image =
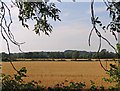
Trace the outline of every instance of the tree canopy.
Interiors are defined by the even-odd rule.
[[[40,0],[38,3],[38,0],[37,0],[34,2],[29,2],[29,0],[27,0],[27,2],[24,0],[14,0],[16,1],[12,1],[13,5],[17,7],[19,9],[19,13],[18,18],[24,28],[29,28],[28,20],[31,20],[35,22],[34,27],[34,29],[35,33],[40,35],[40,32],[44,32],[44,34],[49,35],[49,33],[51,33],[53,27],[52,26],[49,22],[49,18],[53,18],[51,19],[55,21],[58,20],[60,21],[59,15],[60,11],[55,5],[56,4],[52,3],[48,0]],[[118,40],[117,33],[120,33],[120,1],[114,0],[103,0],[103,2],[106,6],[107,9],[105,10],[109,11],[109,16],[111,19],[107,26],[103,25],[102,22],[99,17],[95,13],[94,4],[95,6],[95,0],[92,0],[91,3],[91,16],[92,28],[90,32],[89,39],[89,45],[91,44],[90,42],[93,31],[95,31],[97,35],[99,38],[100,43],[99,44],[98,53],[100,53],[101,45],[102,45],[101,40],[105,40],[115,51],[118,55],[119,58],[120,56],[119,44],[118,43],[117,48],[111,44],[111,42],[104,36],[102,36],[101,31],[97,28],[100,27],[103,31],[109,30],[115,38],[115,40]],[[0,0],[0,26],[1,30],[0,31],[3,38],[6,42],[8,49],[9,54],[11,54],[10,52],[9,41],[18,46],[21,51],[20,46],[20,45],[24,43],[18,43],[15,39],[13,34],[12,33],[10,28],[12,23],[13,23],[11,15],[10,9],[4,1]],[[111,69],[105,71],[108,71],[111,77],[115,77],[113,78],[118,84],[119,89],[120,87],[120,66],[112,65],[111,63]],[[101,55],[105,55],[105,54],[107,51],[106,50],[102,50],[101,53]],[[74,52],[72,57],[76,58],[77,57],[76,54],[78,52]],[[57,1],[61,2],[64,0],[58,0]],[[6,17],[8,13],[9,19],[8,18],[8,17]],[[15,69],[15,68],[12,63],[13,68]],[[73,0],[74,2],[78,0]],[[45,53],[44,56],[46,55]],[[99,59],[99,54],[98,57]],[[120,60],[119,63],[120,65]],[[104,69],[103,65],[102,66]],[[66,55],[68,55],[67,53]]]
[[[52,20],[57,21],[57,20],[61,21],[59,17],[60,10],[56,7],[54,3],[48,2],[48,0],[40,0],[40,2],[26,2],[23,0],[14,0],[16,1],[12,1],[12,6],[11,4],[12,8],[14,6],[18,8],[19,9],[19,13],[18,18],[21,23],[23,27],[28,28],[29,28],[29,25],[27,21],[30,20],[34,21],[34,29],[32,29],[36,32],[35,33],[40,35],[40,32],[44,32],[45,35],[49,35],[49,33],[51,33],[53,28],[51,24],[49,22],[49,18],[52,18]],[[10,28],[12,23],[13,23],[10,9],[4,1],[0,0],[0,22],[1,34],[3,38],[6,42],[7,43],[8,51],[10,54],[9,41],[10,41],[14,44],[18,46],[21,52],[20,45],[24,43],[18,43],[15,39],[13,34],[12,33]],[[9,14],[9,22],[8,19],[7,14]]]
[[[51,32],[53,28],[51,24],[50,25],[49,20],[51,17],[53,21],[59,20],[60,22],[60,18],[59,16],[60,10],[56,7],[55,3],[53,3],[49,0],[36,0],[33,2],[29,0],[14,0],[16,1],[12,1],[12,6],[14,6],[18,8],[19,12],[18,18],[21,23],[23,27],[28,28],[29,28],[29,25],[27,21],[30,20],[34,21],[34,30],[36,34],[40,35],[40,32],[42,32],[46,35],[49,35]],[[115,33],[119,33],[120,32],[119,27],[120,29],[120,22],[119,24],[120,16],[120,2],[115,1],[117,0],[106,1],[108,0],[103,0],[103,2],[106,6],[106,10],[109,11],[110,19],[111,17],[111,22],[109,22],[107,26],[104,26],[99,18],[100,17],[95,14],[94,4],[95,6],[95,0],[92,0],[91,3],[91,21],[93,26],[90,32],[89,39],[88,38],[89,44],[89,45],[91,44],[90,42],[93,31],[95,31],[97,35],[98,36],[100,41],[98,51],[99,54],[101,47],[102,43],[101,42],[102,39],[106,41],[115,51],[119,55],[118,51],[115,46],[113,46],[109,40],[103,36],[102,37],[101,30],[98,29],[99,25],[100,26],[102,30],[107,31],[105,30],[110,30],[110,31],[117,41],[118,39]],[[20,45],[24,43],[18,43],[15,39],[13,34],[12,33],[10,28],[12,23],[13,23],[11,15],[10,9],[4,1],[0,0],[0,22],[1,34],[3,38],[6,42],[8,49],[9,55],[10,53],[9,41],[18,46],[20,51],[21,51]],[[57,0],[58,2],[62,2],[64,0]],[[75,2],[78,0],[72,0]],[[5,16],[7,16],[7,13],[9,17],[8,17]],[[8,19],[8,18],[9,18],[9,22]]]
[[[54,59],[52,60],[57,59],[62,59],[60,60],[69,59],[79,61],[81,60],[79,59],[85,59],[89,61],[91,61],[88,59],[96,59],[97,61],[97,52],[90,52],[84,51],[70,50],[66,50],[63,52],[43,52],[45,51],[37,52],[32,52],[18,53],[13,53],[11,54],[11,58],[14,60],[23,58],[24,59],[32,59],[30,60],[35,59],[46,59],[50,60],[48,59]],[[111,60],[117,59],[117,55],[115,53],[107,51],[106,49],[102,49],[99,54],[99,57],[102,59],[107,59],[105,60],[109,59],[113,59]],[[1,56],[2,54],[1,58],[2,56],[2,61],[9,61],[9,56],[8,54],[3,52],[4,53],[0,53]],[[77,60],[78,59],[80,60]]]
[[[24,27],[29,29],[29,25],[28,21],[34,21],[34,30],[36,34],[40,35],[40,32],[42,32],[47,35],[49,35],[52,31],[53,27],[52,26],[49,22],[49,19],[52,18],[52,20],[57,21],[57,20],[61,21],[59,16],[60,10],[56,7],[55,3],[53,3],[49,0],[36,0],[33,2],[29,0],[14,0],[13,2],[12,0],[12,5],[10,6],[14,6],[18,8],[19,12],[18,18],[22,25]],[[103,36],[102,36],[101,32],[98,28],[99,25],[104,31],[109,30],[115,38],[117,41],[118,39],[116,35],[118,34],[115,34],[120,32],[119,27],[120,26],[119,22],[120,18],[119,13],[120,13],[120,9],[119,5],[120,3],[115,0],[107,1],[108,0],[103,0],[103,2],[106,6],[106,10],[109,11],[109,14],[111,18],[111,22],[109,22],[107,26],[104,26],[99,18],[95,13],[94,5],[96,0],[92,0],[91,3],[91,21],[93,25],[93,26],[90,32],[89,39],[89,46],[90,44],[91,36],[94,30],[99,37],[100,43],[98,51],[100,51],[101,46],[101,42],[102,38],[104,40],[117,52],[116,48],[110,43],[110,41]],[[0,20],[1,26],[0,24],[1,30],[1,34],[4,40],[7,42],[8,50],[10,52],[9,44],[9,40],[20,48],[20,45],[24,43],[19,43],[15,40],[14,36],[11,31],[10,27],[13,22],[12,19],[10,9],[4,1],[0,0],[0,16],[1,16]],[[8,14],[9,14],[9,20],[8,22],[8,17],[5,16]],[[55,1],[61,2],[64,0],[57,0]],[[73,0],[73,2],[77,2],[77,0]]]

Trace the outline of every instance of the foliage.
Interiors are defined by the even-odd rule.
[[[116,33],[120,33],[120,14],[119,16],[120,12],[120,1],[115,0],[107,1],[103,0],[105,1],[103,1],[107,8],[107,11],[109,11],[109,13],[111,20],[108,24],[109,25],[105,26],[103,25],[101,20],[99,20],[99,17],[95,15],[94,8],[94,0],[92,0],[91,5],[91,15],[92,15],[91,19],[93,27],[92,27],[89,37],[89,46],[90,44],[90,39],[93,31],[95,31],[100,40],[100,42],[98,50],[98,57],[99,59],[99,54],[101,47],[102,43],[101,42],[102,39],[106,41],[108,44],[108,45],[112,47],[117,54],[118,58],[118,63],[116,64],[110,64],[110,69],[108,70],[104,68],[102,64],[101,65],[106,72],[107,70],[108,75],[109,73],[110,79],[103,79],[106,81],[110,82],[114,82],[116,83],[116,87],[114,88],[120,89],[120,59],[119,61],[120,53],[120,44],[117,44],[117,48],[111,44],[111,43],[108,39],[103,36],[102,36],[101,32],[98,28],[98,26],[100,26],[102,30],[107,31],[105,30],[110,30],[110,31],[117,41],[118,39],[116,35]]]
[[[11,2],[14,4],[10,6],[12,7],[15,6],[18,8],[19,12],[18,18],[21,23],[23,27],[25,27],[29,29],[29,25],[30,26],[28,21],[30,21],[30,20],[35,23],[34,25],[34,29],[32,29],[36,32],[35,33],[40,35],[40,32],[42,32],[46,35],[50,35],[48,34],[51,33],[53,28],[51,24],[49,23],[50,19],[54,20],[55,21],[59,20],[60,21],[59,15],[60,11],[55,5],[54,3],[49,3],[44,0],[41,0],[41,2],[24,2],[24,0],[16,0]],[[9,42],[13,43],[14,45],[18,46],[19,50],[22,51],[20,47],[22,45],[20,44],[24,44],[24,43],[20,43],[16,41],[12,32],[11,31],[11,25],[15,22],[12,19],[11,13],[11,9],[10,8],[7,4],[7,3],[1,0],[0,1],[0,26],[1,32],[0,32],[2,36],[5,41],[7,46],[8,52],[10,55],[10,49]]]
[[[108,23],[107,30],[109,27],[112,33],[115,37],[116,41],[117,39],[117,38],[115,34],[115,32],[118,32],[119,34],[120,30],[120,14],[119,16],[120,10],[120,2],[115,1],[117,0],[112,0],[112,2],[110,3],[108,3],[107,11],[108,9],[110,16],[112,20],[109,24]]]
[[[18,3],[17,0],[13,3],[18,7],[19,11],[19,19],[24,27],[30,28],[29,27],[29,26],[26,22],[31,19],[32,21],[33,19],[35,23],[34,28],[34,32],[35,30],[36,34],[40,34],[40,31],[44,32],[48,36],[50,31],[50,34],[52,30],[52,26],[48,23],[48,18],[51,18],[56,21],[56,20],[60,20],[59,17],[58,12],[59,14],[60,10],[56,8],[54,3],[49,3],[48,5],[48,2],[41,0],[43,2],[23,2],[22,0],[19,2]],[[100,52],[101,46],[101,42],[102,38],[104,40],[117,52],[115,48],[101,33],[98,29],[97,26],[98,24],[104,31],[105,29],[110,30],[110,31],[117,41],[116,33],[120,32],[120,11],[120,2],[116,2],[116,0],[111,0],[111,2],[107,1],[104,0],[104,2],[107,7],[107,9],[110,13],[111,21],[107,26],[107,27],[103,25],[101,21],[100,22],[99,17],[95,16],[94,11],[93,4],[94,6],[94,0],[93,0],[91,4],[91,11],[92,15],[91,19],[93,26],[93,27],[90,33],[89,40],[89,46],[90,44],[90,40],[92,32],[95,30],[95,31],[98,36],[100,40],[100,42],[98,52]],[[0,20],[1,34],[3,38],[6,42],[8,47],[8,51],[10,55],[10,51],[8,39],[14,44],[18,46],[20,49],[20,44],[23,44],[15,41],[13,34],[11,33],[10,26],[12,24],[12,20],[10,10],[5,3],[0,0],[0,5],[1,3],[0,9],[0,13],[1,17]],[[14,90],[22,89],[21,87],[29,89],[34,88],[36,85],[36,83],[32,82],[24,84],[23,83],[22,77],[23,77],[27,76],[25,75],[26,71],[25,68],[22,68],[18,73],[14,75],[14,78],[12,78],[9,74],[8,76],[4,75],[2,76],[4,77],[2,81],[3,87],[3,91],[6,87],[7,88],[12,91]],[[115,65],[111,64],[110,67],[112,67],[108,71],[109,76],[110,74],[111,80],[107,79],[104,79],[111,82],[116,82],[119,88],[120,82],[120,69],[119,65]],[[95,83],[91,81],[91,85],[92,85],[90,90],[96,90],[97,88],[95,85]],[[10,23],[7,24],[7,20],[5,16],[6,16],[6,11],[7,11],[10,17],[9,16]],[[76,86],[75,83],[71,83],[70,87],[74,87]],[[118,57],[120,57],[120,53],[119,48],[118,46]],[[119,64],[120,62],[120,61],[118,62]],[[7,90],[8,89],[4,90],[7,91]],[[57,0],[60,1],[62,0]],[[72,0],[74,1],[76,0]],[[6,37],[7,35],[7,39]],[[12,90],[11,89],[12,87]]]
[[[120,86],[120,68],[119,61],[120,63],[119,56],[118,57],[118,62],[115,63],[117,64],[110,64],[110,68],[107,72],[107,74],[111,77],[109,78],[104,78],[103,77],[104,81],[108,82],[113,83],[116,85],[114,86],[109,88],[112,89],[114,88],[112,87],[118,88],[119,90]],[[119,48],[120,44],[117,44],[117,47],[118,53],[120,53]],[[120,54],[118,54],[118,55],[119,55]]]
[[[77,82],[65,80],[65,81],[55,85],[56,86],[50,87],[41,86],[40,81],[38,82],[34,81],[34,80],[30,82],[25,82],[24,79],[26,76],[27,71],[25,67],[21,68],[18,72],[19,73],[14,74],[14,76],[2,74],[2,91],[84,91],[86,89],[86,91],[105,91],[105,90],[104,86],[99,86],[101,87],[96,86],[96,84],[92,81],[91,80],[91,84],[90,88],[86,88],[85,89],[86,85],[85,82]],[[111,89],[113,89],[112,87]]]
[[[23,79],[25,76],[26,78],[26,75],[27,71],[25,67],[21,68],[16,74],[15,73],[13,77],[10,75],[8,75],[2,74],[2,91],[43,91],[44,89],[44,87],[40,86],[38,82],[33,81],[29,82],[25,82]]]
[[[75,61],[80,61],[75,59],[80,59],[84,58],[88,59],[97,58],[97,52],[90,52],[84,51],[70,50],[66,50],[63,52],[42,52],[44,51],[40,52],[33,52],[19,53],[13,53],[11,54],[11,58],[14,62],[16,58],[21,58],[28,59],[26,58],[33,60],[31,59],[36,59],[36,58],[40,59],[44,58],[49,59],[71,59]],[[116,54],[112,52],[107,51],[107,50],[104,49],[100,51],[102,52],[99,53],[99,56],[102,60],[102,58],[104,59],[108,59],[112,58],[113,59],[118,58],[117,54]],[[2,61],[9,61],[9,55],[6,53],[0,53],[1,57],[2,57]]]
[[[90,80],[91,84],[90,90],[95,91],[97,90],[97,86],[95,84],[92,80]]]
[[[40,34],[40,31],[44,32],[46,35],[49,35],[49,31],[51,34],[52,28],[53,27],[49,24],[48,19],[51,18],[56,21],[57,20],[61,21],[60,20],[59,15],[58,15],[60,11],[60,10],[56,8],[55,4],[53,3],[43,2],[45,1],[41,0],[41,2],[25,2],[21,0],[21,2],[19,2],[16,0],[15,4],[18,8],[19,10],[19,14],[18,18],[19,16],[19,21],[21,21],[23,26],[29,28],[28,24],[26,22],[31,19],[33,21],[35,21],[34,30],[36,33],[36,34]]]
[[[82,91],[83,88],[84,90],[85,85],[86,87],[85,83],[79,82],[72,82],[74,81],[68,82],[70,81],[66,80],[65,81],[59,84],[57,84],[53,87],[48,87],[48,90],[53,91]]]
[[[89,38],[89,44],[90,46],[90,42],[91,36],[93,32],[94,31],[95,31],[100,40],[98,51],[99,52],[101,48],[102,43],[101,41],[103,40],[107,42],[109,46],[113,48],[116,53],[117,53],[117,51],[115,47],[115,45],[114,47],[111,43],[111,41],[110,41],[104,36],[103,36],[101,31],[99,30],[101,30],[105,31],[105,34],[107,30],[108,31],[110,31],[115,38],[117,41],[118,39],[116,35],[116,33],[119,33],[120,31],[119,32],[120,28],[119,30],[120,26],[119,28],[120,23],[118,22],[120,22],[119,19],[120,15],[119,17],[120,10],[118,9],[120,9],[119,4],[120,4],[119,0],[117,3],[117,0],[113,0],[107,1],[104,0],[103,3],[105,4],[106,8],[109,13],[109,15],[111,19],[110,23],[109,21],[108,23],[105,27],[105,24],[104,26],[101,20],[98,18],[100,17],[95,14],[94,4],[95,6],[95,0],[92,0],[91,3],[91,21],[93,26],[90,33]],[[99,28],[100,26],[100,29]]]

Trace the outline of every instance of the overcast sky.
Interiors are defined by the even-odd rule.
[[[90,2],[66,2],[58,3],[57,1],[56,6],[61,10],[60,17],[62,21],[53,22],[51,19],[50,22],[53,26],[53,30],[49,37],[45,35],[41,32],[41,35],[39,36],[34,33],[33,28],[34,24],[31,22],[29,22],[30,28],[29,30],[22,27],[20,22],[19,22],[17,17],[18,13],[18,9],[15,7],[11,8],[13,23],[11,27],[11,29],[14,35],[16,40],[19,42],[24,42],[26,43],[22,45],[21,48],[24,52],[33,51],[55,51],[74,50],[80,50],[93,51],[97,51],[99,43],[99,40],[94,31],[91,40],[91,46],[88,45],[88,38],[92,25],[90,20],[91,16],[90,11]],[[100,16],[100,19],[104,22],[102,23],[106,25],[110,21],[108,12],[106,12],[106,8],[103,3],[100,2],[95,4],[96,15],[99,16]],[[105,37],[107,37],[111,42],[114,46],[117,43],[114,38],[110,33],[108,30],[106,33],[103,31],[101,31]],[[5,42],[3,39],[0,41],[2,44],[2,48],[1,46],[0,52],[2,51],[7,52],[7,47]],[[19,52],[18,48],[14,44],[10,44],[11,52]],[[105,41],[102,41],[102,48],[105,48],[110,51],[113,51]]]

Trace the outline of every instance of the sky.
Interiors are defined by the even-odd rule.
[[[33,51],[57,51],[74,50],[85,51],[83,50],[90,51],[96,51],[98,50],[99,42],[99,38],[97,37],[95,32],[93,32],[93,34],[91,38],[91,46],[88,45],[88,39],[90,31],[92,28],[91,20],[90,7],[90,2],[66,2],[58,3],[60,2],[55,2],[56,6],[61,10],[60,17],[60,19],[63,21],[53,21],[50,19],[49,23],[53,26],[53,30],[49,37],[45,35],[41,31],[41,35],[36,35],[34,31],[32,31],[34,26],[33,22],[28,22],[30,26],[30,28],[29,30],[22,27],[17,17],[18,13],[18,9],[15,7],[11,8],[11,12],[13,21],[13,23],[11,27],[12,33],[14,34],[16,41],[21,42],[25,42],[21,47],[22,51],[26,52]],[[101,18],[99,19],[103,21],[103,24],[107,25],[110,20],[109,16],[109,12],[106,12],[106,8],[104,4],[101,2],[96,2],[95,5],[96,16],[98,16]],[[111,34],[109,30],[106,31],[106,34],[102,29],[101,32],[103,35],[104,36],[109,39],[112,44],[115,45],[117,42]],[[7,48],[6,43],[2,38],[0,35],[0,41],[2,44],[1,49],[0,47],[0,52],[7,52]],[[113,50],[103,39],[102,44],[102,49],[106,48],[109,51],[113,51]],[[18,47],[11,43],[10,42],[10,46],[11,52],[20,52],[18,48]]]

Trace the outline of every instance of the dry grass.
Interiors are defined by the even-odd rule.
[[[80,82],[80,81],[82,82],[86,82],[88,88],[90,84],[90,80],[94,81],[97,85],[100,85],[109,86],[109,84],[104,82],[104,81],[100,80],[103,78],[101,77],[107,77],[106,73],[105,72],[101,67],[99,63],[100,62],[50,62],[46,61],[44,62],[36,61],[32,62],[32,61],[30,62],[14,62],[14,66],[15,65],[17,69],[19,69],[23,67],[26,67],[28,71],[27,76],[29,76],[25,78],[26,81],[30,81],[33,80],[38,81],[38,80],[42,81],[42,84],[46,86],[53,86],[58,83],[63,82],[65,80]],[[10,64],[11,63],[5,62],[3,62],[2,65],[2,72],[8,74],[13,75],[15,72]],[[106,62],[103,62],[104,66],[107,67],[108,67],[108,66],[110,62],[107,65]]]

